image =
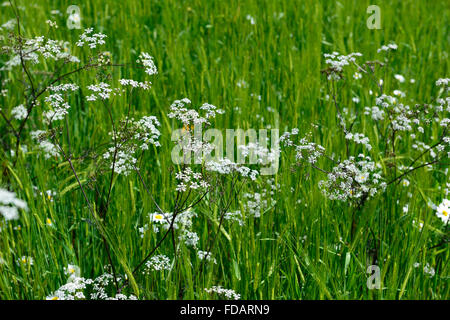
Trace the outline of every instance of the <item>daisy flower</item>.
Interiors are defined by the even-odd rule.
[[[449,202],[447,199],[443,199],[445,200],[436,208],[436,213],[438,217],[439,218],[445,223],[447,224],[449,220],[449,216],[450,212],[449,205],[448,207]]]

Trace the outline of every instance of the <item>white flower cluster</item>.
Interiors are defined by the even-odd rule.
[[[26,62],[29,61],[34,64],[38,64],[40,56],[46,59],[57,61],[63,60],[67,62],[79,63],[80,61],[77,57],[70,55],[68,47],[69,43],[67,42],[48,39],[42,36],[31,39],[21,39],[17,38],[13,44],[9,46],[2,46],[3,53],[7,53],[11,56],[10,60],[6,61],[0,70],[12,70],[13,67],[20,66],[22,62],[22,60]]]
[[[131,130],[135,132],[134,139],[139,142],[141,150],[148,150],[151,144],[157,147],[161,146],[158,140],[161,134],[157,127],[161,126],[158,120],[155,116],[145,116],[140,119],[141,120],[135,121],[131,118]]]
[[[104,66],[109,65],[111,64],[111,60],[112,56],[110,52],[109,51],[105,51],[100,53],[97,55],[97,62],[98,66]]]
[[[73,92],[79,89],[79,86],[75,84],[71,83],[64,83],[66,84],[55,85],[49,86],[48,89],[49,90],[53,92],[58,92],[73,91]]]
[[[369,152],[372,148],[368,137],[365,137],[365,135],[361,133],[347,133],[345,137],[348,140],[350,140],[358,144],[360,144],[364,145],[367,149]]]
[[[200,260],[205,260],[209,262],[213,262],[214,264],[218,264],[217,263],[216,259],[212,257],[211,253],[207,251],[203,251],[199,250],[198,249],[197,254]]]
[[[15,19],[11,19],[9,20],[0,26],[0,31],[2,31],[2,29],[11,30],[13,30],[15,27],[17,23],[17,20]]]
[[[0,188],[0,213],[4,218],[6,220],[17,220],[19,217],[19,209],[28,210],[28,206],[27,206],[26,202],[18,198],[15,193],[4,189]]]
[[[173,228],[176,230],[190,229],[192,226],[192,218],[197,215],[194,211],[188,210],[177,214],[173,223]],[[157,224],[161,225],[166,231],[170,226],[172,222],[173,218],[173,213],[165,213],[155,212],[150,214],[149,215],[150,219],[153,224],[153,232],[159,232],[159,228],[155,225]]]
[[[122,174],[126,176],[130,174],[130,172],[136,170],[136,166],[137,160],[134,156],[134,152],[128,146],[124,146],[126,147],[120,148],[110,147],[107,152],[104,153],[103,156],[104,159],[110,161],[110,169],[114,169],[114,172],[118,174]],[[115,156],[115,162],[113,160]]]
[[[149,274],[153,271],[159,271],[170,270],[171,268],[171,262],[169,258],[167,256],[163,255],[158,255],[151,257],[145,264],[145,269],[141,272],[144,274]]]
[[[244,193],[243,195],[244,205],[243,203],[244,211],[249,214],[247,215],[255,218],[259,218],[263,213],[270,209],[270,206],[274,206],[277,202],[273,197],[278,190],[279,192],[280,185],[275,183],[275,178],[268,178],[263,185],[258,184],[253,192]]]
[[[154,213],[150,215],[150,217],[153,223],[158,223],[162,225],[163,229],[168,230],[173,221],[173,229],[179,231],[179,235],[178,238],[185,243],[186,246],[190,246],[196,248],[199,240],[197,233],[192,231],[192,219],[198,215],[194,211],[190,210],[185,211],[177,214],[174,221],[173,213]],[[159,232],[159,228],[153,224],[153,229],[155,232]]]
[[[123,294],[117,294],[114,296],[109,296],[107,292],[108,287],[111,287],[114,278],[110,273],[105,273],[93,280],[77,276],[71,277],[68,282],[59,288],[52,294],[46,297],[47,300],[84,300],[88,299],[93,300],[136,300],[137,298],[133,295],[127,296]],[[90,292],[90,294],[86,293]]]
[[[197,129],[202,126],[210,124],[209,119],[214,118],[218,114],[222,114],[224,111],[210,104],[206,103],[199,108],[205,115],[201,115],[196,110],[185,107],[192,102],[189,99],[185,98],[181,100],[177,100],[172,103],[168,117],[177,119],[183,123],[183,129],[179,132],[181,133],[176,142],[185,159],[191,159],[192,153],[194,153],[196,160],[200,160],[201,156],[208,156],[214,148],[214,146],[196,135]]]
[[[438,105],[434,106],[430,104],[418,105],[418,104],[413,107],[400,103],[397,98],[383,94],[376,99],[376,107],[365,107],[365,114],[370,116],[374,121],[385,121],[385,125],[393,131],[408,134],[403,136],[396,135],[400,139],[404,138],[413,140],[411,148],[421,152],[425,152],[429,151],[429,155],[433,158],[438,158],[438,153],[443,153],[447,152],[448,157],[450,157],[450,138],[448,135],[442,136],[442,141],[434,147],[429,146],[435,142],[421,141],[424,139],[430,139],[428,134],[424,131],[428,128],[439,127],[447,131],[450,126],[449,111],[450,113],[450,97],[447,96],[443,98],[439,95],[436,101]],[[437,85],[447,86],[444,78],[437,81]],[[449,91],[441,89],[440,94],[444,91],[446,93]]]
[[[238,145],[238,150],[240,151],[243,158],[242,161],[247,157],[249,157],[249,164],[256,164],[265,165],[269,163],[273,163],[279,159],[280,151],[279,147],[270,148],[270,149],[258,142],[251,142],[246,145]],[[266,138],[266,146],[269,139],[270,138]]]
[[[152,56],[145,52],[142,52],[137,60],[137,62],[142,64],[145,68],[145,72],[149,75],[153,75],[158,73],[157,67],[156,66],[154,62],[154,60]]]
[[[174,221],[173,213],[164,213],[158,212],[150,213],[149,217],[152,224],[152,228],[155,233],[160,232],[160,225],[163,230],[168,230],[171,224],[173,224],[173,229],[179,232],[179,239],[184,242],[187,246],[191,246],[196,248],[199,238],[197,234],[191,230],[192,228],[192,219],[198,215],[192,210],[187,210],[177,214]],[[139,228],[139,232],[141,233],[141,237],[144,237],[145,233],[149,228],[149,224],[145,224],[143,227]]]
[[[220,174],[229,175],[227,174],[237,173],[241,176],[245,178],[250,178],[251,180],[255,180],[259,174],[257,170],[253,170],[245,166],[236,163],[232,161],[227,158],[223,158],[216,161],[211,161],[207,162],[205,167],[207,171],[216,172]]]
[[[245,224],[242,213],[240,210],[237,210],[233,212],[229,212],[225,213],[224,218],[226,220],[227,220],[231,222],[235,222],[242,226]]]
[[[398,47],[395,43],[391,43],[387,45],[384,45],[376,51],[379,53],[383,51],[385,52],[394,51],[398,49]]]
[[[79,63],[81,61],[76,57],[71,55],[67,48],[68,43],[58,40],[47,39],[43,36],[40,36],[33,39],[30,39],[25,42],[25,49],[22,53],[35,63],[38,63],[38,57],[36,52],[40,53],[44,59],[51,59],[56,61],[63,60],[75,63]]]
[[[450,89],[450,78],[441,78],[436,81],[436,86],[446,87],[447,91],[448,90]]]
[[[386,184],[383,180],[381,175],[380,166],[371,161],[370,157],[360,154],[358,158],[352,157],[339,163],[332,170],[327,176],[328,180],[321,180],[319,183],[319,187],[324,194],[331,200],[339,200],[344,201],[348,199],[358,199],[362,197],[372,198],[379,190],[383,190],[386,188]]]
[[[181,172],[176,173],[176,179],[179,180],[178,184],[175,191],[184,192],[188,189],[196,190],[199,189],[204,189],[209,186],[208,182],[205,180],[202,173],[194,172],[189,166]]]
[[[432,267],[427,263],[424,267],[423,270],[423,272],[431,278],[435,276],[435,269]]]
[[[324,155],[325,151],[325,148],[313,142],[309,142],[310,134],[302,138],[297,142],[294,142],[292,139],[293,136],[297,136],[299,132],[297,128],[295,128],[290,132],[286,132],[280,137],[280,141],[281,145],[288,147],[295,147],[296,153],[296,159],[300,162],[305,160],[311,164],[315,164],[320,157]]]
[[[243,194],[243,199],[246,199],[247,201],[244,206],[246,212],[251,216],[258,218],[261,216],[261,212],[265,209],[266,209],[268,205],[268,201],[264,198],[262,194],[258,192],[254,192],[252,193],[247,193]]]
[[[131,172],[136,169],[137,160],[135,155],[138,150],[148,150],[152,144],[157,147],[161,146],[159,142],[160,132],[157,127],[161,125],[155,116],[145,116],[139,120],[129,119],[122,120],[118,127],[118,131],[109,133],[112,137],[115,144],[108,149],[103,155],[103,159],[107,160],[110,164],[110,169],[114,169],[114,173],[127,175]]]
[[[119,82],[122,86],[130,86],[133,88],[140,88],[144,90],[149,90],[151,87],[151,82],[147,81],[141,82],[130,79],[120,79]]]
[[[208,293],[215,293],[220,296],[223,296],[228,299],[235,300],[239,300],[240,298],[240,294],[236,293],[234,290],[230,289],[226,289],[221,286],[214,286],[210,288],[205,288],[205,291]]]
[[[215,118],[217,114],[222,114],[225,112],[221,109],[219,109],[211,104],[205,103],[199,109],[205,111],[205,115],[201,116],[196,110],[190,109],[185,106],[192,103],[188,98],[184,98],[180,100],[175,100],[170,107],[171,112],[168,115],[169,118],[175,118],[180,121],[189,129],[189,125],[195,125],[210,124],[208,119]]]
[[[70,91],[74,91],[78,90],[78,86],[74,84],[60,84],[62,85],[48,87],[52,93],[45,98],[45,102],[49,105],[51,109],[43,112],[43,116],[46,122],[47,123],[51,123],[54,121],[63,120],[68,113],[70,106],[64,99],[62,92]]]
[[[365,115],[370,115],[373,120],[378,121],[388,120],[392,129],[396,131],[416,131],[419,133],[424,133],[424,127],[431,125],[436,120],[441,126],[445,127],[449,125],[449,121],[447,117],[442,119],[443,120],[433,119],[436,114],[444,112],[444,108],[443,105],[435,107],[428,105],[421,106],[417,105],[413,108],[398,102],[397,98],[383,94],[376,99],[376,106],[372,107],[365,107]],[[440,102],[445,102],[444,100],[440,100]]]
[[[106,43],[104,39],[107,37],[105,34],[99,33],[94,33],[93,35],[93,28],[88,28],[84,30],[84,31],[80,36],[78,42],[77,40],[76,44],[78,47],[82,47],[86,45],[90,48],[93,49],[100,45],[102,45]]]
[[[330,54],[324,54],[325,59],[326,58],[325,62],[328,66],[329,64],[330,72],[327,79],[332,80],[337,80],[341,79],[341,75],[344,66],[350,65],[350,63],[354,63],[356,61],[356,57],[362,56],[362,54],[357,52],[355,53],[351,53],[348,55],[341,55],[337,52],[334,52]]]
[[[37,130],[30,133],[33,140],[35,140],[39,143],[38,147],[44,154],[44,158],[47,159],[59,156],[59,152],[56,146],[52,143],[46,138],[48,132],[40,130]]]
[[[78,300],[87,299],[83,291],[85,290],[87,286],[93,283],[92,279],[87,279],[79,277],[76,277],[56,290],[53,294],[47,297],[47,300]]]
[[[381,107],[381,110],[378,106],[374,106],[372,107],[365,107],[365,111],[364,114],[369,116],[370,115],[372,119],[376,121],[380,120],[384,120],[385,114],[384,110]]]
[[[110,87],[110,85],[106,83],[102,82],[96,85],[88,85],[90,86],[86,87],[94,93],[90,95],[85,98],[89,101],[95,101],[98,99],[104,100],[109,99],[112,93],[115,94],[117,93],[113,91],[117,91]]]
[[[198,234],[195,232],[189,230],[185,230],[180,234],[179,239],[180,240],[184,242],[186,246],[190,246],[191,247],[196,248],[199,241],[200,240]]]
[[[28,113],[26,108],[22,105],[24,104],[21,104],[15,107],[11,110],[11,114],[14,118],[18,120],[22,120],[25,119]]]

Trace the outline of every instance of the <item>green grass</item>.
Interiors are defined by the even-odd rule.
[[[391,75],[397,73],[417,80],[413,85],[403,84],[409,98],[418,102],[431,102],[436,93],[435,80],[448,76],[449,23],[447,1],[256,1],[157,1],[69,1],[17,1],[27,37],[45,35],[74,43],[81,31],[66,29],[66,8],[73,3],[81,6],[82,28],[91,27],[108,35],[106,47],[117,63],[134,61],[141,50],[154,55],[160,74],[152,78],[152,89],[129,100],[125,95],[115,101],[112,113],[118,120],[125,115],[131,101],[133,116],[156,115],[161,122],[161,148],[147,152],[141,160],[141,172],[160,207],[170,210],[174,202],[174,180],[170,155],[170,132],[179,125],[167,117],[170,103],[187,96],[195,106],[207,101],[227,111],[214,122],[217,128],[256,128],[273,123],[275,117],[265,108],[270,106],[279,112],[281,132],[297,126],[302,133],[311,130],[311,122],[320,125],[314,140],[338,155],[344,155],[344,141],[340,139],[332,103],[323,99],[326,82],[319,71],[324,68],[323,53],[338,51],[342,53],[361,52],[367,60],[375,59],[377,48],[392,41],[400,46],[388,68],[390,75],[386,81],[386,91],[399,87]],[[136,277],[142,299],[210,299],[204,289],[217,284],[235,290],[245,299],[449,299],[449,245],[431,248],[441,240],[445,229],[427,204],[427,197],[441,200],[448,176],[419,169],[410,178],[410,187],[392,186],[382,195],[367,203],[360,215],[355,239],[351,239],[352,210],[346,204],[328,201],[320,192],[316,184],[324,175],[306,168],[294,168],[291,159],[284,156],[275,180],[281,187],[274,197],[277,202],[258,219],[250,218],[244,227],[225,223],[213,251],[217,265],[208,264],[201,275],[193,277],[200,263],[192,249],[183,248],[174,271]],[[100,275],[108,261],[101,235],[89,221],[89,211],[67,163],[44,159],[33,152],[21,157],[14,168],[8,149],[2,148],[0,155],[0,185],[9,184],[30,207],[17,221],[5,223],[0,231],[0,257],[6,262],[0,265],[0,299],[43,299],[66,282],[63,267],[70,263],[79,265],[84,277],[93,278]],[[156,210],[136,175],[114,179],[110,209],[104,224],[113,235],[111,246],[124,253],[121,265],[117,253],[112,256],[119,273],[124,274],[123,264],[134,267],[158,241],[158,235],[150,234],[141,240],[137,229],[146,221],[148,213]],[[104,108],[73,98],[68,120],[74,155],[105,141],[110,127]],[[217,229],[218,212],[208,212],[209,197],[198,207],[194,227],[200,238],[199,248],[206,249]],[[381,290],[368,290],[366,267],[374,241],[367,225],[380,237]],[[360,85],[342,88],[342,101],[353,111],[363,112],[363,106],[374,104],[374,97],[368,94],[369,80]],[[12,78],[14,85],[6,97],[0,97],[0,108],[7,110],[21,103],[20,73],[0,72],[1,79]],[[368,30],[366,7],[376,3],[381,7],[382,30]],[[114,76],[145,80],[142,70],[123,68],[115,70]],[[94,172],[90,165],[76,160],[75,166],[83,183]],[[72,78],[83,88],[94,82],[95,71],[89,71]],[[430,277],[412,265],[416,262],[436,268],[436,276]],[[34,185],[41,191],[56,190],[58,195],[51,201],[32,190]],[[22,256],[32,256],[35,263],[30,267],[18,266],[15,261]],[[14,17],[9,7],[0,7],[0,24]],[[27,128],[31,130],[41,129],[39,116],[36,112]],[[167,240],[157,252],[173,256],[172,244]],[[361,121],[356,126],[365,128],[371,141],[376,141],[375,131]],[[414,219],[422,219],[428,227],[420,231],[411,224]],[[44,20],[57,20],[59,28],[50,30]],[[232,203],[232,210],[241,209],[244,199],[240,198]],[[97,193],[85,184],[89,199],[94,202]],[[51,18],[50,11],[56,9],[62,11],[63,17]],[[108,177],[99,177],[99,186],[108,187]],[[240,88],[235,84],[242,79],[248,83],[248,88]],[[14,137],[7,137],[4,146],[14,144]],[[350,102],[353,95],[360,96],[360,104]],[[401,209],[408,202],[410,211],[405,215]],[[250,14],[257,23],[252,25],[245,17]],[[0,132],[5,132],[6,124],[0,121]],[[46,218],[52,219],[53,227],[46,226]],[[255,192],[250,184],[243,191]],[[277,18],[273,14],[283,12],[285,17]],[[263,125],[257,115],[265,118]]]

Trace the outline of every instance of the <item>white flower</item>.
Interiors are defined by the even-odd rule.
[[[184,242],[186,246],[191,246],[195,248],[196,248],[197,245],[199,240],[198,233],[186,230],[185,231],[185,232],[179,236],[179,239]]]
[[[156,212],[152,214],[151,213],[151,218],[152,222],[162,223],[166,223],[168,222],[163,214]]]
[[[149,90],[151,87],[151,82],[146,81],[142,82],[137,81],[130,79],[120,79],[119,82],[122,86],[130,86],[134,88],[140,88],[145,90]]]
[[[247,88],[248,86],[248,85],[246,81],[241,79],[241,80],[238,81],[236,85],[240,88]]]
[[[41,130],[36,130],[38,131],[33,131],[29,134],[33,137],[31,138],[35,140],[40,144],[38,146],[44,154],[44,159],[48,159],[52,157],[57,157],[59,154],[57,147],[52,143],[50,141],[46,140],[45,136],[46,132]]]
[[[28,113],[26,108],[21,104],[12,109],[11,113],[14,118],[18,120],[22,120],[26,118],[27,114]]]
[[[365,195],[372,197],[381,190],[385,191],[386,184],[383,180],[378,167],[374,162],[372,162],[370,157],[360,154],[358,158],[352,157],[339,163],[332,170],[327,176],[328,179],[319,181],[319,187],[324,194],[331,200],[338,200],[343,201],[349,199],[358,199]]]
[[[256,24],[256,22],[254,18],[255,17],[250,16],[252,15],[247,15],[246,18],[252,25]]]
[[[423,269],[424,273],[428,275],[430,278],[434,276],[435,274],[435,269],[432,267],[427,263],[424,267]]]
[[[75,44],[80,47],[81,47],[85,45],[89,46],[89,48],[93,49],[97,47],[98,45],[102,45],[105,44],[104,38],[108,37],[104,34],[100,33],[94,34],[92,34],[93,30],[93,28],[88,28],[84,30],[83,34],[81,34],[79,39],[77,43]]]
[[[50,218],[46,218],[46,225],[50,227],[54,226],[53,225],[53,223],[51,219]]]
[[[32,266],[34,263],[34,259],[32,257],[28,256],[22,256],[21,258],[17,260],[17,264],[20,266],[21,265],[27,266],[26,265]]]
[[[17,220],[19,217],[19,209],[28,210],[28,207],[25,201],[21,200],[17,198],[15,193],[4,189],[0,188],[0,213],[4,218],[6,220]]]
[[[68,282],[55,291],[52,295],[47,296],[47,300],[82,300],[86,299],[99,300],[135,300],[137,299],[134,295],[127,296],[123,294],[117,294],[114,296],[109,296],[106,289],[110,286],[114,279],[113,274],[105,273],[93,280],[80,277],[74,277]],[[90,292],[90,294],[85,294],[85,291]]]
[[[393,93],[394,95],[402,97],[405,97],[406,95],[405,93],[399,90],[394,90]]]
[[[189,188],[194,190],[207,188],[209,186],[208,182],[204,179],[202,173],[196,172],[195,172],[190,168],[189,167],[181,171],[176,174],[176,179],[179,180],[176,190],[184,192],[185,191]]]
[[[395,74],[394,76],[396,80],[398,80],[400,83],[404,83],[405,81],[405,80],[404,76],[403,76],[399,74]]]
[[[354,63],[356,61],[356,57],[358,57],[362,56],[362,54],[357,52],[355,53],[351,53],[348,55],[341,55],[337,52],[334,52],[330,54],[324,54],[325,59],[326,57],[325,63],[329,65],[330,67],[330,73],[328,77],[329,80],[338,80],[341,78],[340,74],[343,70],[343,67],[346,66],[350,65],[350,63]]]
[[[206,170],[209,171],[216,172],[220,174],[230,174],[234,172],[238,173],[243,177],[247,177],[252,180],[256,180],[259,171],[249,169],[250,168],[237,164],[233,162],[227,158],[223,158],[216,161],[211,161],[206,164]]]
[[[68,265],[67,267],[64,267],[64,273],[69,276],[68,282],[70,282],[74,280],[76,278],[80,277],[80,269],[78,266],[69,264]]]
[[[99,98],[103,100],[109,99],[111,94],[111,93],[116,94],[109,84],[102,82],[96,85],[90,85],[86,87],[94,93],[90,95],[85,98],[89,101],[95,101]]]
[[[215,293],[222,296],[226,297],[228,299],[239,300],[240,298],[240,294],[237,294],[234,290],[230,289],[226,289],[220,286],[214,286],[210,288],[205,288],[205,291],[209,293]]]
[[[158,71],[156,65],[155,65],[153,57],[149,54],[145,52],[142,52],[137,60],[137,62],[142,64],[145,68],[145,73],[147,73],[149,75],[153,75],[158,73]]]
[[[151,257],[145,264],[145,268],[143,272],[141,273],[145,274],[149,274],[152,271],[157,271],[170,270],[171,268],[171,262],[169,258],[167,256],[163,255],[158,255]]]
[[[419,230],[422,230],[424,225],[423,221],[421,220],[418,221],[414,220],[412,221],[413,225],[414,226],[419,228]]]
[[[447,199],[443,199],[445,200],[436,208],[436,211],[437,217],[441,219],[443,223],[447,224],[449,220],[450,212],[449,205],[448,207],[449,202]]]
[[[199,250],[197,253],[200,260],[202,260],[206,259],[206,261],[210,262],[214,262],[212,263],[217,264],[217,262],[215,258],[213,258],[210,252],[204,251]]]
[[[353,78],[357,80],[362,78],[362,77],[361,73],[355,72],[353,76]]]
[[[52,91],[52,94],[45,98],[45,101],[50,108],[51,109],[43,112],[46,123],[51,123],[51,122],[64,119],[67,114],[69,109],[70,109],[70,105],[65,101],[63,96],[63,92],[68,91],[74,91],[78,90],[78,86],[73,84],[62,84],[57,86],[53,86],[49,87],[49,90]]]
[[[398,49],[398,46],[394,43],[392,43],[388,45],[384,45],[376,51],[378,52],[378,53],[382,51],[388,52],[389,51],[393,51]]]
[[[232,222],[236,222],[241,226],[245,225],[244,224],[243,216],[240,210],[238,210],[234,212],[228,212],[224,215],[224,219]]]
[[[369,177],[368,173],[360,173],[362,174],[358,174],[355,178],[355,179],[358,183],[363,184],[368,180],[368,175]]]

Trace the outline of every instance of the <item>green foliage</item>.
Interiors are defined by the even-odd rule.
[[[273,116],[267,109],[268,105],[279,112],[281,130],[296,127],[302,132],[309,132],[311,122],[320,126],[317,142],[339,155],[344,154],[345,144],[337,138],[337,123],[331,101],[324,101],[323,53],[337,51],[343,53],[362,52],[367,60],[375,59],[377,48],[392,41],[400,47],[387,68],[417,82],[405,85],[408,98],[418,102],[431,102],[437,93],[435,80],[448,76],[448,3],[444,1],[375,1],[381,8],[381,30],[369,30],[366,26],[368,1],[258,1],[177,1],[173,0],[129,1],[24,1],[17,1],[26,36],[32,37],[44,34],[74,43],[82,31],[66,27],[66,8],[73,3],[81,6],[81,28],[91,27],[108,35],[104,50],[110,51],[115,63],[134,61],[142,50],[153,54],[160,73],[152,79],[152,89],[132,99],[120,97],[111,112],[119,118],[126,114],[130,102],[135,116],[156,115],[161,121],[161,147],[146,154],[141,161],[141,172],[157,203],[164,208],[172,207],[175,181],[171,166],[170,134],[178,125],[166,116],[173,100],[189,97],[196,106],[206,101],[226,110],[226,114],[214,120],[217,128],[257,128],[274,122]],[[183,247],[174,270],[137,276],[132,286],[125,288],[126,293],[139,293],[139,299],[212,299],[203,289],[216,285],[235,290],[245,299],[449,299],[449,245],[437,246],[445,233],[441,223],[427,204],[428,198],[443,198],[447,174],[417,170],[411,177],[409,187],[390,186],[384,195],[368,202],[360,216],[356,235],[352,238],[352,210],[344,204],[327,200],[316,187],[323,174],[304,168],[294,168],[287,157],[283,157],[278,174],[274,177],[281,189],[275,196],[277,202],[259,218],[247,219],[245,226],[225,223],[212,250],[218,264],[207,264],[201,274],[195,272],[202,263],[191,250]],[[9,154],[0,154],[0,185],[11,184],[14,191],[29,204],[29,212],[22,212],[19,220],[0,225],[0,299],[43,299],[65,283],[64,266],[78,264],[84,277],[93,278],[101,274],[108,261],[101,233],[107,232],[117,273],[129,273],[156,244],[160,237],[152,235],[141,238],[137,229],[147,222],[147,214],[156,210],[136,174],[115,179],[108,216],[102,221],[107,231],[96,228],[79,186],[67,163],[51,162],[33,152],[29,139],[29,154],[21,155],[14,167]],[[67,120],[75,155],[103,141],[111,129],[105,111],[77,100],[73,102]],[[342,88],[342,98],[350,110],[363,114],[365,105],[373,105],[374,97],[369,95],[370,81],[363,78],[360,88]],[[207,248],[218,225],[219,213],[207,213],[206,204],[201,204],[194,222],[200,233],[200,248]],[[107,191],[109,181],[105,180],[105,190],[93,190],[88,183],[94,168],[75,159],[74,165],[90,201]],[[373,257],[375,247],[381,270],[381,290],[368,290],[366,268]],[[10,90],[7,97],[0,97],[0,108],[8,110],[22,102],[21,90]],[[143,70],[124,68],[115,71],[116,78],[146,79]],[[89,71],[77,76],[84,96],[95,72]],[[432,278],[413,265],[417,262],[433,266],[437,273]],[[13,150],[14,138],[2,138],[7,126],[0,121],[1,143]],[[6,6],[0,8],[0,24],[14,18],[12,11]],[[168,240],[157,252],[173,257],[172,243]],[[23,256],[34,257],[32,267],[15,262]],[[386,90],[398,89],[393,77],[385,81]],[[411,223],[420,218],[426,226],[421,231]],[[370,141],[379,141],[375,130],[368,130]],[[51,28],[44,22],[49,19],[56,21],[60,28]],[[2,80],[15,75],[4,70],[0,75]],[[55,197],[47,197],[45,190],[56,190]],[[350,101],[355,94],[361,100],[358,105]],[[248,82],[246,88],[235,85],[241,80]],[[37,114],[32,118],[31,129],[39,120]],[[251,24],[246,15],[251,15],[257,23]],[[239,201],[232,206],[237,210],[243,206]],[[63,15],[50,15],[57,8]],[[401,211],[409,203],[408,214]]]

